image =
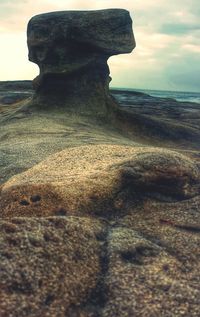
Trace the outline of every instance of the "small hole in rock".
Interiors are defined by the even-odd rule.
[[[130,251],[122,252],[121,255],[122,259],[126,261],[127,262],[128,262],[138,265],[142,265],[143,263],[141,259],[138,255],[135,249],[134,251]]]
[[[142,256],[147,256],[145,257],[152,256],[156,256],[158,253],[159,252],[151,247],[145,246],[140,246],[136,248],[136,251]]]
[[[67,213],[66,209],[62,208],[58,208],[60,209],[55,210],[55,212],[54,212],[56,216],[66,216],[67,214]]]
[[[82,260],[83,260],[83,256],[80,251],[76,250],[78,251],[75,251],[73,257],[73,261],[78,262]]]
[[[5,257],[5,258],[9,259],[13,258],[13,255],[10,253],[6,252],[2,252],[0,255],[1,256]]]
[[[50,294],[48,295],[47,296],[44,303],[46,304],[44,305],[50,305],[54,300],[54,296]]]
[[[96,232],[96,236],[95,234],[97,241],[105,241],[106,240],[106,236],[105,232],[98,232],[97,234]]]
[[[27,206],[29,205],[29,202],[28,201],[24,199],[25,200],[21,200],[20,203],[20,205]]]
[[[38,282],[38,287],[41,288],[43,284],[43,282],[44,281],[40,280]]]
[[[164,272],[165,271],[169,271],[169,267],[170,268],[168,264],[164,264],[163,267]]]
[[[170,283],[169,285],[164,285],[160,288],[165,292],[168,292],[171,287]]]
[[[9,245],[14,246],[18,246],[20,242],[19,240],[14,238],[15,237],[10,237],[10,235],[7,239],[7,243],[8,241]]]
[[[50,241],[55,242],[59,242],[60,241],[59,237],[54,234],[55,233],[49,232],[45,232],[43,238],[44,236],[44,240],[47,242],[52,242]]]
[[[35,247],[41,247],[42,245],[42,241],[41,240],[34,237],[30,237],[32,238],[29,238],[29,242]]]
[[[34,202],[39,202],[41,200],[41,196],[39,195],[33,195],[33,197],[32,195],[30,199],[32,203],[33,202],[36,203]]]
[[[17,226],[15,224],[11,223],[6,223],[3,225],[3,229],[4,229],[6,233],[12,233],[16,232],[17,228]]]

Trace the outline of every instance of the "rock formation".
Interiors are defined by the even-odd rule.
[[[130,53],[135,46],[135,42],[132,30],[132,21],[129,14],[126,10],[118,9],[108,9],[110,10],[90,11],[70,11],[56,12],[38,15],[32,18],[29,23],[27,32],[29,53],[29,60],[37,64],[40,69],[40,74],[34,81],[34,86],[36,91],[35,102],[43,107],[53,105],[54,107],[60,105],[76,111],[81,108],[84,112],[90,111],[101,113],[107,113],[109,101],[109,94],[108,90],[110,78],[107,61],[110,56],[125,53]]]
[[[106,59],[112,55],[131,51],[134,46],[130,15],[124,10],[104,10],[85,12],[59,12],[40,15],[31,20],[28,27],[28,42],[31,60],[40,66],[40,75],[34,80],[35,94],[33,99],[26,97],[22,102],[11,93],[9,101],[14,104],[4,107],[5,100],[2,94],[2,114],[0,109],[0,261],[0,317],[114,317],[144,316],[152,317],[183,316],[199,317],[200,236],[199,213],[200,200],[199,109],[187,104],[177,110],[177,103],[164,104],[160,98],[155,106],[155,98],[148,103],[144,94],[137,104],[136,94],[121,92],[118,97],[126,107],[120,107],[108,92],[109,72]],[[25,94],[29,83],[23,83]]]
[[[173,201],[179,199],[187,199],[197,195],[200,187],[199,182],[199,172],[197,167],[194,162],[185,156],[169,150],[141,147],[106,145],[94,145],[82,146],[75,148],[67,149],[57,153],[25,172],[13,177],[2,186],[0,208],[2,209],[1,218],[9,218],[15,216],[54,216],[62,214],[65,215],[84,215],[89,214],[106,215],[106,217],[115,217],[116,214],[126,213],[136,198],[152,197],[157,198],[162,201]]]

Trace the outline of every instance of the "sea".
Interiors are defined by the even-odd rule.
[[[122,89],[122,90],[133,91],[137,91],[142,92],[154,97],[169,98],[175,99],[175,100],[183,102],[192,102],[200,104],[200,92],[188,92],[174,91],[156,90],[140,89],[122,88]],[[117,88],[117,89],[121,89],[121,88]]]

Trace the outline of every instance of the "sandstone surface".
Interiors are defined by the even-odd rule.
[[[29,59],[40,67],[40,74],[34,81],[35,93],[34,104],[42,108],[60,106],[68,108],[68,111],[76,111],[98,113],[98,115],[108,116],[109,110],[112,105],[109,95],[108,86],[110,80],[109,75],[109,69],[107,61],[110,56],[123,53],[130,53],[135,46],[135,42],[132,29],[132,21],[128,11],[120,9],[108,9],[110,10],[88,11],[71,11],[55,12],[39,15],[32,18],[29,22],[27,30],[27,37],[29,52]]]
[[[109,71],[106,59],[112,55],[131,51],[135,45],[129,13],[124,10],[104,10],[96,12],[59,12],[36,16],[30,22],[28,28],[28,43],[30,51],[30,58],[40,66],[40,76],[34,80],[34,94],[28,82],[5,82],[0,84],[0,182],[0,317],[117,317],[122,316],[163,317],[199,317],[200,281],[200,224],[199,220],[200,204],[200,151],[199,105],[180,103],[170,99],[155,98],[135,92],[113,91],[115,99],[109,91]]]
[[[145,147],[139,147],[123,146],[100,144],[102,145],[95,145],[81,146],[64,150],[55,154],[27,171],[12,178],[2,186],[0,207],[2,211],[1,217],[26,216],[48,216],[56,215],[61,210],[68,215],[98,214],[99,216],[106,215],[107,217],[126,212],[130,205],[134,204],[134,199],[141,200],[149,196],[157,197],[160,200],[187,199],[195,196],[200,192],[200,175],[198,167],[192,160],[180,154],[168,150]]]

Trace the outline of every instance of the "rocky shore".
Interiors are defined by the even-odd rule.
[[[115,129],[91,117],[72,116],[63,118],[63,110],[37,115],[23,106],[34,95],[30,82],[10,82],[0,84],[1,102],[1,141],[0,145],[1,159],[1,242],[1,289],[0,312],[6,316],[129,316],[189,316],[198,316],[199,306],[199,235],[200,231],[199,214],[199,134],[198,117],[200,110],[197,105],[181,103],[170,100],[162,100],[139,93],[111,91],[112,95],[120,102],[123,111],[131,112],[135,117],[137,122],[134,138],[132,129],[120,133],[120,129]],[[186,130],[184,134],[179,133],[180,125]],[[194,110],[196,116],[191,116],[190,108]],[[168,127],[175,125],[174,131]],[[163,127],[164,122],[168,128]]]
[[[114,89],[109,90],[112,96],[120,105],[119,120],[111,126],[108,122],[102,120],[95,116],[95,113],[88,115],[76,113],[69,114],[68,109],[52,109],[48,114],[41,110],[39,114],[31,107],[26,106],[30,101],[34,94],[34,92],[31,81],[11,81],[9,82],[0,82],[0,89],[1,155],[1,164],[0,183],[17,173],[25,170],[50,155],[69,146],[75,146],[85,144],[105,143],[130,144],[130,142],[144,145],[161,146],[171,149],[178,150],[182,153],[188,153],[189,156],[199,160],[200,136],[200,105],[195,103],[179,102],[174,100],[154,97],[148,95],[140,92],[121,91]]]
[[[136,316],[149,317],[198,317],[200,301],[200,247],[200,224],[199,220],[200,204],[200,106],[192,103],[180,103],[170,99],[156,98],[137,92],[114,90],[109,91],[109,72],[106,61],[109,56],[133,50],[134,42],[129,14],[124,10],[104,10],[86,14],[60,13],[36,16],[31,20],[28,29],[29,58],[40,64],[40,75],[33,81],[34,91],[31,81],[0,82],[0,282],[0,316],[7,317],[122,317]],[[88,44],[83,55],[74,54],[81,42]],[[72,22],[76,17],[80,23],[83,38],[77,37],[79,33]],[[85,34],[85,30],[93,30],[97,23],[96,33]],[[50,34],[48,27],[55,24],[54,32]],[[58,36],[60,28],[66,39]],[[51,53],[56,64],[52,64]],[[96,62],[99,67],[94,71]],[[65,83],[71,91],[65,89]]]

